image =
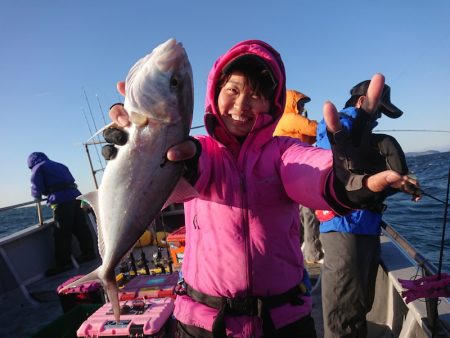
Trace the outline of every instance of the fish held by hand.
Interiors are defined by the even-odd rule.
[[[96,215],[98,224],[99,251],[102,258],[102,265],[90,273],[68,286],[72,287],[91,280],[99,280],[105,289],[113,308],[115,319],[120,320],[120,307],[118,297],[118,290],[115,277],[115,269],[124,256],[132,250],[134,245],[163,207],[182,178],[184,163],[167,161],[166,154],[169,148],[186,140],[189,135],[193,111],[193,83],[191,66],[183,46],[173,38],[155,48],[152,52],[141,59],[131,68],[126,79],[126,92],[124,107],[129,115],[131,123],[123,129],[128,133],[128,141],[123,145],[117,146],[118,152],[114,159],[108,162],[99,189],[79,197],[91,205]]]

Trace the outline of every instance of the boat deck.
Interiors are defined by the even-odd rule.
[[[424,303],[416,301],[406,306],[396,291],[392,282],[398,283],[397,278],[404,278],[410,275],[413,268],[404,256],[400,255],[395,245],[383,236],[382,257],[384,261],[384,267],[380,267],[377,278],[376,300],[372,311],[368,316],[368,338],[401,337],[431,337],[430,332],[421,327],[424,320]],[[100,265],[100,259],[82,264],[78,267],[53,277],[45,277],[36,282],[27,285],[25,292],[18,289],[0,295],[0,337],[31,337],[46,327],[53,326],[55,320],[63,318],[64,314],[56,288],[70,278],[76,275],[88,273]],[[323,338],[323,322],[322,318],[320,276],[321,264],[306,264],[313,286],[312,294],[313,300],[313,308],[312,315],[315,321],[318,338]],[[440,318],[448,324],[450,321],[450,305],[443,301],[440,305]],[[143,248],[148,261],[156,250],[156,246],[147,246]],[[447,328],[446,333],[436,335],[435,337],[449,337]],[[135,257],[140,257],[141,249],[135,249]],[[72,337],[76,337],[76,332],[73,333]],[[61,334],[55,337],[61,338]],[[151,269],[153,264],[149,263]]]
[[[64,314],[59,298],[56,292],[56,288],[65,281],[75,275],[88,273],[95,268],[101,263],[100,259],[85,263],[76,268],[52,277],[46,277],[39,281],[29,285],[27,288],[34,304],[25,298],[19,290],[14,291],[7,293],[1,295],[0,306],[0,319],[1,323],[0,332],[0,337],[30,337],[37,332]]]
[[[58,286],[73,276],[80,274],[85,274],[91,271],[101,263],[100,258],[80,265],[79,267],[52,277],[46,277],[41,280],[29,285],[27,289],[34,303],[33,305],[18,291],[7,293],[2,295],[0,301],[0,321],[2,324],[0,328],[0,337],[30,337],[59,318],[64,314],[59,297],[55,291]],[[315,320],[319,338],[323,337],[320,292],[320,287],[314,290],[314,302],[313,315]],[[313,283],[318,280],[320,273],[320,264],[307,265],[311,279]],[[147,257],[151,257],[152,253],[155,252],[155,247],[144,247]],[[136,252],[136,256],[141,253],[139,248],[139,253]]]

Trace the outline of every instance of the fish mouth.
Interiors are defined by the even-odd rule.
[[[181,42],[176,42],[176,40],[172,38],[167,41],[155,49],[156,54],[160,55],[156,64],[160,72],[167,72],[171,70],[175,67],[179,67],[182,61],[185,60],[185,50]]]
[[[131,112],[143,115],[147,115],[148,119],[166,123],[175,123],[181,118],[179,112],[191,112],[193,109],[193,86],[192,71],[187,54],[182,44],[174,39],[170,39],[153,49],[151,53],[140,60],[136,64],[130,71],[126,81],[126,87],[125,108],[130,114]],[[141,117],[135,125],[140,126],[146,125],[146,121]]]

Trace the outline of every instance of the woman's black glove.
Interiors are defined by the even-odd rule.
[[[105,140],[108,144],[102,147],[102,156],[107,160],[111,160],[115,158],[117,154],[118,150],[116,144],[120,146],[125,145],[128,140],[128,134],[125,130],[117,128],[112,127],[104,130],[103,132],[103,136]],[[198,177],[198,162],[202,151],[202,147],[200,142],[196,139],[192,137],[189,137],[189,140],[193,142],[195,145],[196,150],[195,155],[191,158],[184,160],[185,168],[183,176],[184,176],[186,180],[193,185]]]
[[[119,128],[111,127],[103,130],[103,136],[105,140],[108,144],[102,147],[102,156],[107,160],[111,160],[115,158],[117,154],[118,150],[115,146],[118,145],[120,146],[125,145],[128,140],[128,133],[124,130]],[[118,102],[111,105],[110,110],[114,107],[119,105],[123,107],[123,103]]]
[[[344,128],[334,134],[328,133],[333,155],[333,159],[334,171],[337,178],[334,182],[334,187],[338,198],[340,199],[347,205],[354,208],[377,208],[384,200],[388,196],[398,191],[396,189],[389,188],[381,192],[374,192],[364,186],[364,181],[367,176],[375,174],[385,170],[393,170],[402,175],[406,175],[408,171],[405,155],[400,145],[392,136],[372,133],[373,116],[360,109],[350,132]]]
[[[202,146],[200,142],[196,139],[193,137],[189,137],[189,138],[195,145],[196,151],[194,157],[191,158],[184,161],[185,165],[185,167],[183,177],[192,185],[194,185],[197,179],[199,174],[198,169],[199,159],[202,152]]]

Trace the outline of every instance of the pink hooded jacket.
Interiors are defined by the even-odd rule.
[[[185,281],[194,289],[211,296],[234,297],[279,295],[301,283],[303,275],[303,258],[300,248],[298,203],[314,209],[333,209],[326,200],[335,203],[331,186],[332,157],[330,151],[308,146],[296,139],[285,137],[272,137],[278,119],[282,114],[285,103],[285,72],[280,56],[272,47],[262,41],[252,40],[239,43],[216,61],[208,77],[205,123],[210,136],[197,137],[203,147],[199,162],[199,175],[195,187],[199,193],[198,197],[185,203],[186,245],[182,270]],[[264,114],[259,115],[252,130],[241,145],[227,132],[218,116],[216,85],[223,68],[233,59],[244,54],[254,54],[264,59],[271,67],[278,83],[275,93],[274,115]],[[186,295],[177,297],[174,315],[180,322],[210,330],[218,310],[194,301]],[[311,297],[303,296],[304,305],[285,304],[270,311],[276,329],[298,320],[311,312]],[[235,337],[262,336],[261,320],[257,317],[241,316],[225,316],[227,333]]]

